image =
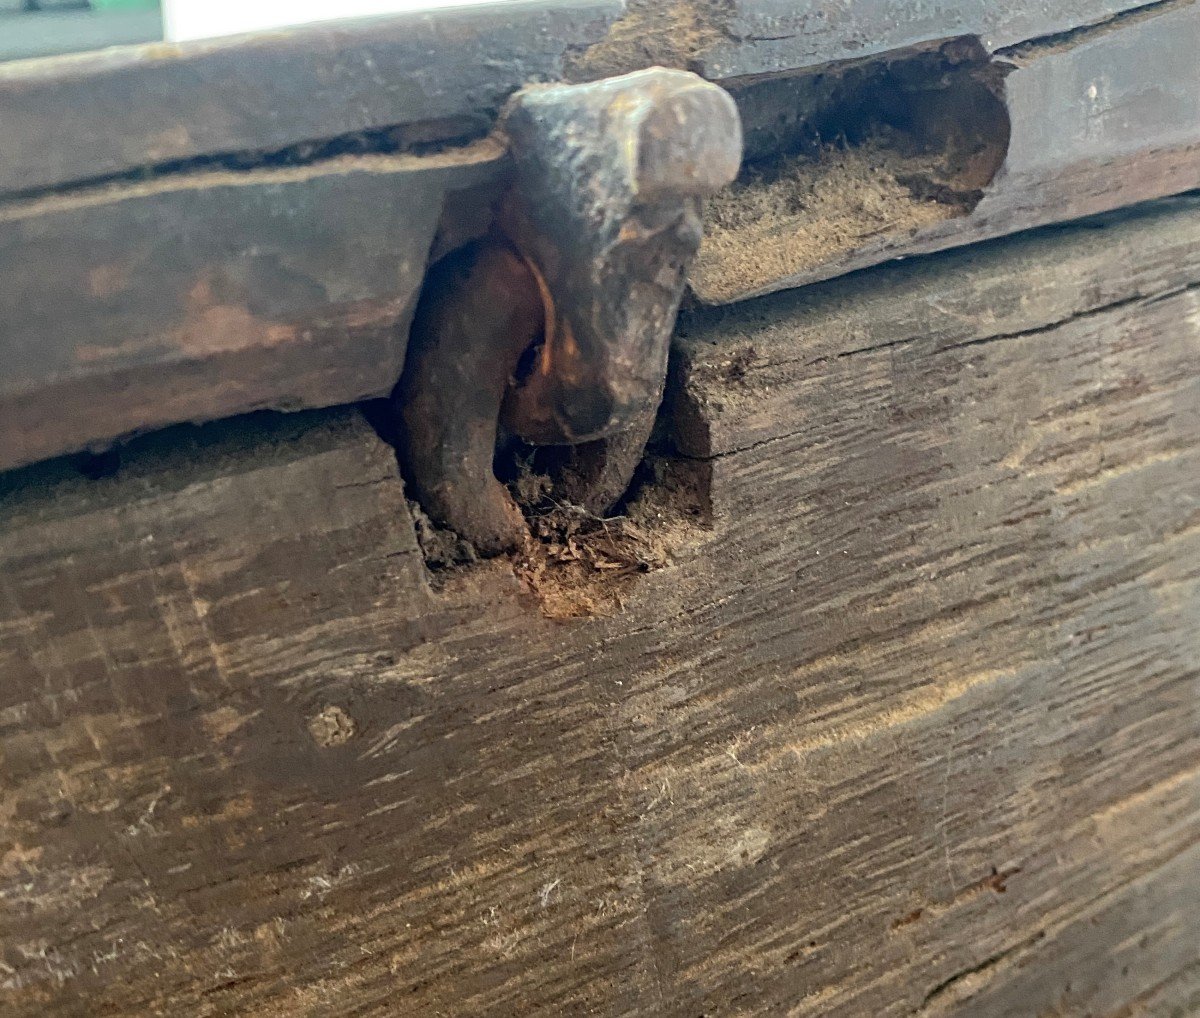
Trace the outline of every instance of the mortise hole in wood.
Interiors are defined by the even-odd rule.
[[[809,274],[889,238],[911,236],[940,222],[970,214],[1005,160],[1011,128],[1002,90],[1007,65],[992,62],[977,38],[963,37],[928,48],[906,50],[864,60],[829,65],[816,72],[751,80],[728,86],[738,104],[746,134],[746,155],[738,182],[705,205],[705,240],[690,278],[701,301],[717,303],[754,294],[783,278]]]
[[[544,616],[558,621],[619,614],[641,577],[669,565],[672,558],[711,533],[714,517],[711,490],[712,463],[679,455],[670,441],[670,419],[677,401],[669,396],[663,402],[653,438],[623,499],[602,519],[564,501],[554,478],[569,457],[568,447],[532,447],[511,439],[499,443],[493,469],[520,507],[529,527],[529,539],[524,547],[506,557]],[[431,520],[419,503],[410,498],[407,502],[432,588],[440,592],[463,570],[486,565],[469,542]],[[396,447],[395,421],[384,400],[361,404],[361,408],[381,439]]]

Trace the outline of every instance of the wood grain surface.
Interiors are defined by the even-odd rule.
[[[309,141],[424,122],[439,125],[438,138],[490,121],[509,94],[528,82],[613,74],[656,64],[692,67],[708,77],[722,79],[815,65],[959,35],[978,34],[992,49],[1104,22],[1149,5],[1132,0],[972,0],[949,7],[924,0],[850,0],[797,5],[791,0],[690,0],[663,5],[654,0],[522,0],[497,9],[442,10],[297,28],[201,43],[145,45],[0,66],[0,128],[5,157],[0,164],[0,194],[55,186],[203,155],[270,151]]]
[[[503,141],[487,134],[507,96],[527,82],[596,76],[656,63],[695,68],[744,96],[779,72],[817,77],[885,50],[896,60],[951,36],[950,50],[970,50],[993,90],[986,172],[957,198],[939,203],[903,172],[851,209],[852,228],[832,216],[802,259],[767,257],[767,240],[786,250],[795,240],[795,193],[761,209],[752,232],[733,239],[733,261],[755,265],[748,279],[704,245],[690,278],[696,300],[719,305],[844,274],[882,261],[940,250],[1200,187],[1200,10],[1195,0],[1134,4],[1124,0],[945,4],[867,0],[796,7],[773,0],[648,4],[643,0],[537,1],[499,11],[477,8],[326,25],[182,47],[162,45],[0,65],[0,361],[0,469],[106,444],[133,433],[255,410],[329,406],[386,393],[400,376],[410,317],[440,220],[485,229],[491,208],[479,195],[503,184]],[[933,115],[950,137],[979,133],[977,95],[951,97],[939,72],[932,75]],[[898,151],[916,143],[924,128],[895,142]],[[822,186],[840,187],[837,171]]]
[[[422,128],[398,135],[440,141],[485,133],[508,95],[527,82],[561,79],[563,49],[597,41],[621,8],[620,0],[526,0],[501,7],[421,11],[386,18],[362,18],[201,42],[122,47],[56,58],[0,63],[0,135],[4,140],[4,159],[0,163],[0,194],[39,191],[205,157],[275,153],[290,147],[421,124]]]
[[[674,466],[707,480],[712,516],[675,535],[670,566],[639,578],[615,616],[553,622],[503,560],[428,574],[390,452],[352,409],[262,416],[145,438],[126,451],[117,475],[89,481],[63,460],[0,477],[0,1010],[7,1015],[1072,1015],[1188,1015],[1200,1000],[1195,948],[1200,932],[1200,375],[1200,200],[1180,198],[1116,217],[1023,237],[691,316],[682,325],[667,411]]]
[[[0,205],[4,369],[0,381],[0,470],[91,446],[101,449],[118,437],[179,422],[209,420],[265,407],[287,409],[336,404],[388,393],[401,375],[411,320],[447,193],[497,177],[504,149],[488,139],[435,153],[344,156],[305,166],[238,172],[215,170]]]

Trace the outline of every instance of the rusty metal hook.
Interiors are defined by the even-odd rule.
[[[498,423],[529,444],[581,446],[568,495],[596,513],[606,510],[623,493],[642,453],[663,389],[669,344],[688,266],[701,241],[700,199],[731,182],[739,168],[742,139],[737,110],[727,92],[688,72],[653,68],[588,84],[531,86],[512,98],[501,121],[513,158],[514,176],[489,235],[434,265],[414,319],[407,364],[395,397],[402,422],[400,452],[415,493],[430,514],[490,555],[519,545],[527,531],[518,508],[491,471]],[[532,368],[517,379],[518,362],[532,354]]]

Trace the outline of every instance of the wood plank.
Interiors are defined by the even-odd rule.
[[[626,0],[624,16],[614,23],[606,36],[567,65],[575,77],[606,76],[654,63],[690,68],[715,81],[781,73],[855,57],[865,57],[957,36],[976,36],[992,51],[1030,40],[1117,21],[1130,12],[1159,5],[1135,0],[1064,0],[1053,5],[1022,0],[960,0],[952,5],[931,5],[920,0],[851,0],[835,5],[802,5],[790,0],[693,0],[665,5],[648,0]]]
[[[488,140],[427,155],[346,156],[301,167],[178,175],[0,206],[0,262],[5,268],[4,376],[0,381],[0,469],[91,446],[102,448],[120,436],[182,421],[204,421],[264,407],[292,409],[346,402],[389,393],[402,371],[408,329],[447,192],[496,178],[505,153]]]
[[[580,71],[596,50],[587,48],[617,7],[522,5],[512,13],[460,12],[309,30],[169,52],[145,51],[0,68],[0,131],[6,139],[6,166],[53,193],[0,204],[0,303],[7,309],[0,349],[10,370],[0,385],[0,469],[183,421],[201,421],[264,407],[292,408],[331,405],[385,393],[401,371],[407,322],[445,192],[459,188],[472,197],[449,199],[456,217],[481,224],[487,215],[473,187],[503,175],[498,143],[486,140],[417,155],[431,139],[484,132],[505,96],[526,78]],[[1036,30],[1068,30],[1000,53],[1018,66],[1005,83],[1000,172],[971,213],[917,226],[871,228],[862,243],[819,242],[798,262],[773,257],[771,245],[791,247],[787,226],[767,208],[745,235],[734,234],[732,256],[710,236],[691,277],[692,291],[701,302],[722,303],[823,279],[900,256],[928,252],[1200,186],[1200,6],[1176,0],[1125,11],[1083,0],[1047,16],[1024,4],[978,7],[961,14],[993,43]],[[743,46],[792,39],[798,61],[862,50],[855,33],[819,52],[804,49],[811,37],[771,6],[750,3],[732,13]],[[59,160],[94,159],[84,177],[158,167],[148,180],[125,178],[57,193]],[[671,56],[630,42],[649,9],[632,3],[606,44],[625,46],[636,61]],[[335,130],[330,102],[355,118],[332,146],[314,140]],[[837,30],[875,25],[879,5],[866,4]],[[440,59],[452,45],[472,69],[465,78]],[[321,86],[319,102],[295,100],[316,81],[335,81],[343,91]],[[289,66],[274,92],[257,76]],[[920,38],[936,24],[923,14],[910,29]],[[337,155],[341,147],[385,148],[373,154]],[[147,131],[176,139],[160,150]],[[654,15],[650,28],[678,41]],[[751,124],[755,105],[738,92]],[[365,138],[382,126],[408,128]],[[421,100],[396,106],[400,92]],[[705,73],[733,73],[718,62]]]
[[[666,17],[648,0],[527,0],[496,9],[447,10],[300,28],[251,37],[183,45],[152,45],[0,67],[0,134],[5,140],[5,159],[0,166],[0,193],[42,188],[208,154],[269,151],[312,140],[421,122],[442,121],[442,136],[490,122],[507,95],[531,81],[600,76],[657,64],[697,69],[709,78],[723,79],[804,67],[959,35],[980,35],[992,49],[1098,22],[1144,5],[1134,0],[1072,0],[1049,5],[1037,0],[973,1],[935,9],[922,0],[883,4],[875,0],[852,0],[835,8],[799,8],[788,0],[692,1],[668,5]]]
[[[694,457],[718,457],[795,432],[796,414],[803,413],[808,393],[794,386],[797,373],[824,361],[886,351],[919,341],[940,351],[987,336],[1017,336],[1089,316],[1111,306],[1190,286],[1200,275],[1200,251],[1194,243],[1195,215],[1200,214],[1200,197],[1186,196],[1145,205],[1131,219],[1119,214],[1096,217],[1068,230],[1076,240],[1069,265],[1062,273],[1039,271],[1057,240],[1054,232],[1039,232],[939,256],[880,267],[874,271],[764,298],[740,307],[692,310],[680,316],[676,371],[687,380],[675,390],[673,442],[682,453]],[[1023,281],[1019,289],[1010,283],[1015,276]]]
[[[204,42],[127,47],[65,57],[0,64],[0,137],[4,137],[5,157],[0,164],[0,194],[38,190],[206,156],[273,152],[305,143],[417,124],[430,125],[414,132],[418,141],[485,134],[506,97],[526,82],[561,79],[563,49],[597,40],[621,6],[619,0],[568,0],[556,3],[525,0],[499,9],[483,7],[351,20]]]
[[[1200,315],[1196,201],[1184,201],[871,274],[890,312],[890,332],[859,278],[690,317],[677,364],[675,412],[704,416],[713,445],[674,465],[708,476],[713,519],[672,530],[672,563],[624,592],[625,612],[565,623],[546,618],[504,560],[426,577],[390,452],[348,411],[250,419],[142,439],[116,477],[87,482],[61,461],[6,475],[0,499],[0,959],[0,1006],[6,1014],[299,1013],[780,1015],[1114,1013],[1151,1001],[1187,1000],[1200,829],[1200,738],[1193,709],[1200,679]]]

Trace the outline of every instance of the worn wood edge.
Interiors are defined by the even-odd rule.
[[[0,127],[8,138],[9,156],[0,172],[0,193],[52,187],[165,162],[224,152],[271,150],[306,141],[424,121],[491,120],[507,94],[534,80],[552,80],[611,43],[604,35],[609,30],[634,36],[631,51],[619,50],[608,72],[619,73],[656,63],[693,68],[714,81],[791,70],[923,43],[957,34],[982,36],[994,48],[1107,23],[1150,5],[1123,0],[1082,0],[1050,10],[1038,3],[973,3],[963,10],[929,19],[918,0],[907,0],[905,10],[883,9],[877,0],[857,0],[835,20],[776,0],[739,0],[729,11],[707,0],[678,4],[680,26],[666,25],[657,41],[622,25],[640,16],[637,7],[620,0],[525,0],[499,13],[489,9],[453,10],[294,29],[235,39],[177,45],[158,44],[0,65]],[[101,94],[106,80],[128,80],[128,92],[151,94],[171,85],[221,90],[221,77],[210,71],[237,60],[237,75],[250,75],[241,104],[288,105],[292,121],[259,116],[252,131],[247,124],[204,124],[209,112],[200,100],[166,114],[152,106],[134,118]],[[51,138],[31,122],[4,123],[6,95],[48,115],[61,108],[63,128]],[[69,139],[86,132],[90,107],[110,121],[87,147],[87,159]],[[460,80],[464,40],[480,47],[469,86]],[[338,89],[325,101],[320,82],[332,67],[338,69]],[[381,80],[377,67],[404,55],[396,80]],[[301,113],[289,98],[292,92],[307,96]],[[378,48],[365,60],[359,52],[364,45]],[[694,21],[704,27],[688,42]]]
[[[685,311],[675,339],[671,413],[675,447],[686,456],[709,458],[736,451],[733,436],[750,445],[771,439],[777,432],[739,419],[737,411],[750,405],[755,392],[768,392],[806,364],[920,343],[937,350],[1043,329],[1133,301],[1150,299],[1200,284],[1200,251],[1194,241],[1200,226],[1200,195],[1183,195],[1011,237],[996,238],[971,248],[946,251],[922,260],[885,265],[799,290],[780,292],[742,304]],[[997,279],[1020,280],[1020,300],[990,303]],[[980,321],[970,308],[988,301],[989,317]],[[1056,273],[1046,273],[1043,263],[1054,251]],[[731,343],[732,336],[746,336],[746,343]],[[1114,263],[1112,251],[1125,255]]]
[[[346,447],[374,435],[359,410],[353,405],[285,414],[265,412],[199,425],[184,424],[137,438],[121,460],[119,480],[87,478],[70,457],[61,457],[0,473],[0,497],[6,529],[35,521],[64,519],[81,512],[97,512],[127,504],[135,491],[165,493],[296,458]]]
[[[294,409],[342,403],[386,395],[401,374],[409,324],[446,194],[493,184],[504,174],[504,147],[487,138],[460,149],[429,154],[344,157],[306,166],[237,173],[222,171],[159,178],[135,185],[105,186],[0,209],[0,237],[11,280],[25,279],[26,292],[8,320],[10,359],[0,389],[0,469],[86,448],[100,448],[134,434],[183,421],[204,421],[263,408]],[[338,238],[345,263],[327,264],[301,250],[280,249],[306,220],[314,237],[361,228],[364,222],[328,223],[326,205],[372,217],[362,203],[388,202],[373,218],[383,225],[405,215],[396,238],[363,232]],[[248,264],[270,258],[306,283],[286,293],[255,293],[243,279]],[[241,205],[257,229],[250,233],[234,222],[229,236],[210,237],[194,216],[229,216]],[[33,250],[45,261],[56,245],[59,252],[46,269],[61,278],[32,282],[26,277]],[[143,263],[150,245],[167,250],[175,236],[179,257]],[[104,244],[78,244],[77,237],[128,238],[128,253]],[[55,299],[52,285],[69,286],[69,299]],[[287,212],[288,225],[273,232],[273,217]],[[124,265],[140,257],[143,262],[135,275]],[[82,303],[90,285],[95,311]],[[313,288],[322,288],[327,300],[316,299]]]

